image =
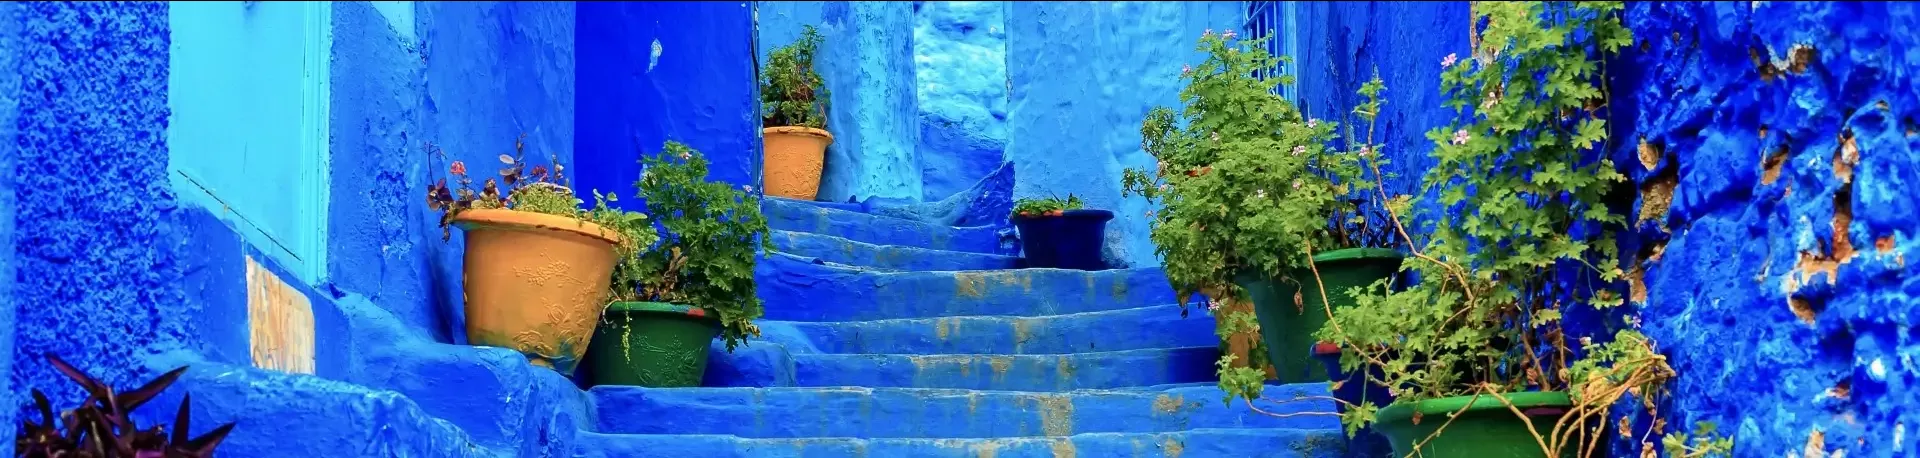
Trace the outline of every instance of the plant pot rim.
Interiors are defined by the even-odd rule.
[[[1376,424],[1411,424],[1411,419],[1416,412],[1423,416],[1447,415],[1467,409],[1462,414],[1478,412],[1494,411],[1504,413],[1510,412],[1507,405],[1493,395],[1483,394],[1476,399],[1473,395],[1447,397],[1411,403],[1397,401],[1379,411],[1376,415]],[[1522,392],[1501,393],[1514,407],[1525,411],[1532,408],[1558,408],[1562,410],[1574,406],[1568,394],[1562,391],[1530,391]]]
[[[719,320],[708,313],[704,308],[692,306],[658,302],[640,301],[617,301],[609,303],[605,313],[624,313],[647,314],[690,317],[700,321],[707,322],[715,326],[719,326]]]
[[[1374,260],[1404,259],[1405,255],[1394,249],[1369,247],[1359,247],[1357,248],[1346,248],[1324,252],[1314,256],[1313,261],[1317,263],[1325,263],[1350,260]]]
[[[1319,356],[1338,355],[1342,352],[1340,344],[1332,342],[1321,341],[1316,343],[1312,348],[1312,354]]]
[[[471,209],[462,211],[454,217],[453,222],[464,230],[471,231],[477,227],[498,226],[531,229],[540,229],[570,232],[594,238],[613,245],[621,244],[621,239],[618,233],[606,229],[592,222],[569,217],[508,209]]]
[[[1111,211],[1107,210],[1091,209],[1080,209],[1078,210],[1067,210],[1056,216],[1052,216],[1043,214],[1034,216],[1014,215],[1012,219],[1018,219],[1037,220],[1051,218],[1056,218],[1077,219],[1106,221],[1112,219],[1114,215]]]
[[[811,136],[823,138],[831,142],[835,137],[828,131],[823,129],[804,126],[774,126],[774,127],[763,127],[763,136],[768,135],[781,134]]]

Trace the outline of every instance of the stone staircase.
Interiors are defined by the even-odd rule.
[[[196,431],[226,420],[241,423],[220,449],[221,456],[510,457],[1244,457],[1337,457],[1346,448],[1331,401],[1322,399],[1262,404],[1273,417],[1225,403],[1213,380],[1216,343],[1210,317],[1181,318],[1170,289],[1156,268],[1092,272],[1014,268],[1020,260],[1003,254],[995,228],[948,227],[861,212],[857,206],[772,200],[766,204],[777,248],[757,265],[760,295],[768,301],[762,336],[730,354],[716,341],[704,388],[601,387],[583,391],[559,373],[536,367],[511,350],[437,343],[406,331],[384,310],[359,296],[337,292],[316,301],[316,314],[346,323],[350,336],[328,344],[350,358],[342,372],[299,375],[210,363],[189,352],[154,356],[155,371],[190,364],[195,368],[152,405],[173,406],[191,391]],[[1268,398],[1326,396],[1324,384],[1269,386]],[[171,423],[172,408],[136,410],[143,424]]]
[[[1002,254],[996,227],[947,227],[861,212],[857,206],[769,199],[764,207],[773,226],[776,249],[758,267],[759,294],[768,302],[762,339],[730,355],[717,345],[705,388],[598,387],[590,391],[595,417],[574,455],[585,457],[671,456],[1156,457],[1267,456],[1331,457],[1341,455],[1344,442],[1330,400],[1295,401],[1262,406],[1268,412],[1299,415],[1273,417],[1223,403],[1224,394],[1213,385],[1217,343],[1211,319],[1199,313],[1183,320],[1165,279],[1156,268],[1087,272],[1047,269],[1015,269],[1020,260]],[[1270,387],[1268,397],[1325,396],[1324,384]]]

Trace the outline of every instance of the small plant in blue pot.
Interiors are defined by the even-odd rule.
[[[1066,199],[1052,197],[1039,199],[1029,198],[1018,199],[1013,208],[1011,218],[1021,237],[1026,267],[1086,270],[1101,270],[1107,268],[1101,253],[1107,222],[1113,218],[1112,211],[1083,209],[1084,203],[1077,197],[1070,194]]]

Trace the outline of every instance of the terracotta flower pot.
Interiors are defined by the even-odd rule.
[[[619,239],[617,233],[574,218],[502,209],[484,209],[463,211],[453,220],[466,234],[464,277],[466,328],[469,344],[510,348],[527,356],[531,363],[571,374],[587,348],[598,319],[605,307]]]
[[[827,131],[803,126],[764,127],[763,132],[765,144],[763,163],[763,187],[766,195],[809,201],[816,199],[823,171],[825,150],[835,138]]]

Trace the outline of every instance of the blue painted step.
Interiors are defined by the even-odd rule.
[[[764,322],[762,329],[784,326],[792,328],[822,353],[952,354],[957,353],[1010,354],[1052,354],[1198,346],[1218,343],[1213,318],[1195,310],[1183,319],[1177,304],[1035,317],[983,316],[901,319],[843,322]]]
[[[1019,267],[1020,258],[990,254],[949,251],[898,245],[878,245],[822,234],[781,230],[771,232],[771,239],[778,251],[802,257],[816,258],[827,262],[889,270],[912,271],[945,271],[1010,269]]]
[[[1052,393],[934,389],[843,387],[817,388],[677,388],[600,387],[592,390],[599,413],[598,432],[629,434],[725,434],[761,438],[826,437],[897,438],[975,438],[1067,435],[1108,432],[1139,433],[1182,431],[1197,428],[1339,428],[1339,423],[1324,383],[1269,388],[1266,397],[1300,400],[1263,406],[1263,411],[1294,416],[1278,417],[1257,413],[1239,404],[1227,405],[1222,390],[1210,386],[1177,388],[1159,391],[1092,390]]]
[[[867,212],[863,205],[859,203],[847,202],[833,202],[802,200],[773,196],[765,196],[763,201],[770,202],[775,201],[779,201],[784,204],[813,206],[855,212],[865,213]]]
[[[812,387],[841,386],[941,388],[1028,391],[1059,391],[1209,381],[1215,377],[1215,362],[1218,356],[1217,346],[1169,349],[1151,349],[1057,355],[993,355],[971,354],[940,355],[856,354],[793,354],[794,386]]]
[[[768,303],[765,319],[795,321],[856,321],[882,319],[960,316],[1040,316],[1133,308],[1175,303],[1175,295],[1160,268],[1091,271],[1036,269],[947,272],[885,272],[812,263],[811,259],[773,252],[756,263],[757,295]]]
[[[942,250],[990,254],[1000,252],[1000,236],[997,228],[988,226],[972,227],[954,227],[820,206],[805,202],[783,199],[766,199],[761,204],[772,229],[825,234],[877,245],[899,245]]]
[[[722,458],[735,457],[772,458],[807,457],[1024,458],[1094,457],[1239,458],[1250,456],[1277,458],[1336,458],[1345,452],[1341,432],[1331,430],[1245,429],[1199,429],[1168,433],[1091,433],[1072,436],[982,439],[869,439],[845,438],[754,439],[725,435],[615,435],[583,433],[576,458],[605,458],[684,457]]]

